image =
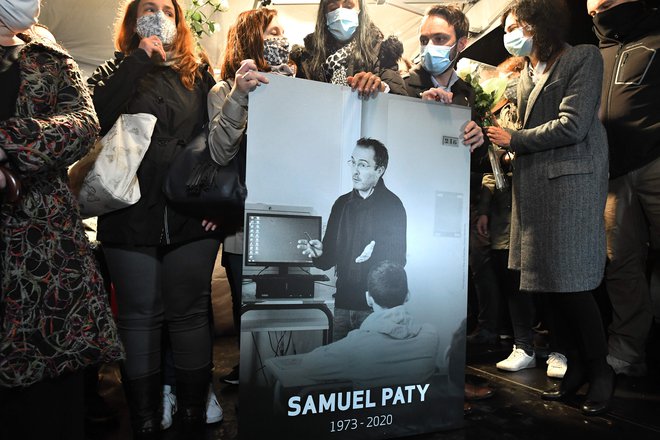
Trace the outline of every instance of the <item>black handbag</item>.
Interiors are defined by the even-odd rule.
[[[188,212],[208,216],[215,216],[225,214],[229,210],[243,209],[247,193],[240,161],[244,156],[242,149],[226,166],[222,166],[213,161],[210,155],[208,144],[208,128],[205,128],[187,144],[175,158],[171,165],[165,180],[163,190],[166,197],[170,202],[183,208]]]

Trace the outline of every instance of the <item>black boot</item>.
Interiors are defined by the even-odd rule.
[[[583,414],[590,416],[595,416],[607,412],[614,389],[615,376],[614,372],[604,358],[590,362],[588,374],[589,378],[589,389],[585,401],[581,407]]]
[[[161,429],[162,407],[162,397],[161,393],[162,385],[160,372],[143,378],[128,380],[124,380],[124,387],[129,408],[134,440],[160,440],[162,437]]]
[[[561,382],[560,386],[555,388],[544,391],[541,396],[543,400],[556,401],[560,401],[574,396],[577,392],[587,381],[587,371],[585,366],[578,351],[567,351],[567,370]]]
[[[188,370],[176,369],[177,403],[178,406],[177,415],[179,423],[178,428],[178,438],[188,440],[196,440],[204,438],[206,419],[206,407],[209,385],[211,378],[210,365],[201,369],[195,370]]]

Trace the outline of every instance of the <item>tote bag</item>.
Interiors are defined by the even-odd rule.
[[[134,204],[141,198],[140,189],[136,173],[149,146],[157,119],[154,115],[143,113],[136,114],[122,114],[105,136],[101,138],[87,155],[73,165],[69,171],[70,188],[78,197],[81,216],[85,218],[102,215]]]

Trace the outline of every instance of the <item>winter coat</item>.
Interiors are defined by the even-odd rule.
[[[384,40],[379,30],[374,33],[380,36],[374,44],[379,57],[370,61],[369,65],[355,65],[354,60],[350,58],[347,68],[347,77],[360,72],[370,72],[375,74],[390,87],[390,93],[406,96],[405,86],[398,69],[397,61],[403,55],[403,46],[397,38],[392,36]],[[314,72],[311,66],[311,61],[315,45],[314,34],[308,34],[304,40],[304,47],[296,46],[292,49],[291,58],[297,66],[296,77],[323,82],[330,82],[323,72]],[[327,56],[342,46],[334,37],[328,36],[325,44]]]
[[[604,60],[604,77],[602,93],[601,119],[607,130],[610,152],[610,178],[612,179],[644,166],[660,157],[660,112],[657,107],[660,100],[660,27],[660,9],[652,11],[636,24],[630,35],[624,38],[615,39],[599,35],[601,53]]]
[[[138,49],[130,55],[116,54],[115,58],[97,69],[88,82],[93,88],[93,100],[101,125],[101,134],[107,132],[122,113],[148,113],[157,116],[157,122],[147,151],[137,173],[142,198],[134,205],[99,217],[97,238],[104,243],[152,246],[182,243],[215,235],[219,232],[206,232],[201,226],[202,219],[168,203],[162,189],[170,165],[176,156],[208,121],[206,105],[207,94],[215,82],[204,66],[199,66],[203,76],[196,78],[193,90],[186,89],[180,80],[179,75],[172,67],[155,65],[144,50]]]
[[[528,66],[521,74],[518,90],[519,111],[522,129],[510,131],[512,137],[510,145],[516,156],[513,173],[513,199],[509,267],[521,271],[521,290],[543,292],[576,292],[594,289],[601,283],[606,259],[605,248],[604,210],[607,191],[608,158],[606,133],[598,117],[602,79],[602,59],[597,48],[591,44],[572,47],[568,46],[547,72],[543,74],[535,86],[531,80]]]
[[[67,167],[86,153],[98,134],[98,122],[87,90],[76,64],[63,49],[49,42],[35,38],[22,47],[17,61],[20,72],[20,86],[14,116],[0,122],[0,146],[6,153],[12,166],[19,174],[24,194],[17,205],[2,204],[0,214],[1,293],[0,298],[0,387],[29,386],[39,381],[82,369],[88,365],[119,360],[123,354],[100,274],[86,236],[76,200],[67,186]]]

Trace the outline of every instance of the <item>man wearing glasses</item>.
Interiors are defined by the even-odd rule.
[[[382,177],[387,167],[389,158],[387,149],[378,139],[362,138],[357,141],[348,164],[352,170],[353,191],[339,197],[333,205],[322,241],[301,239],[298,246],[304,254],[312,257],[315,266],[323,271],[335,266],[337,275],[333,327],[333,341],[342,340],[352,329],[358,329],[363,321],[372,311],[365,299],[368,272],[378,263],[387,260],[404,266],[406,262],[406,212],[400,199],[386,187]]]

